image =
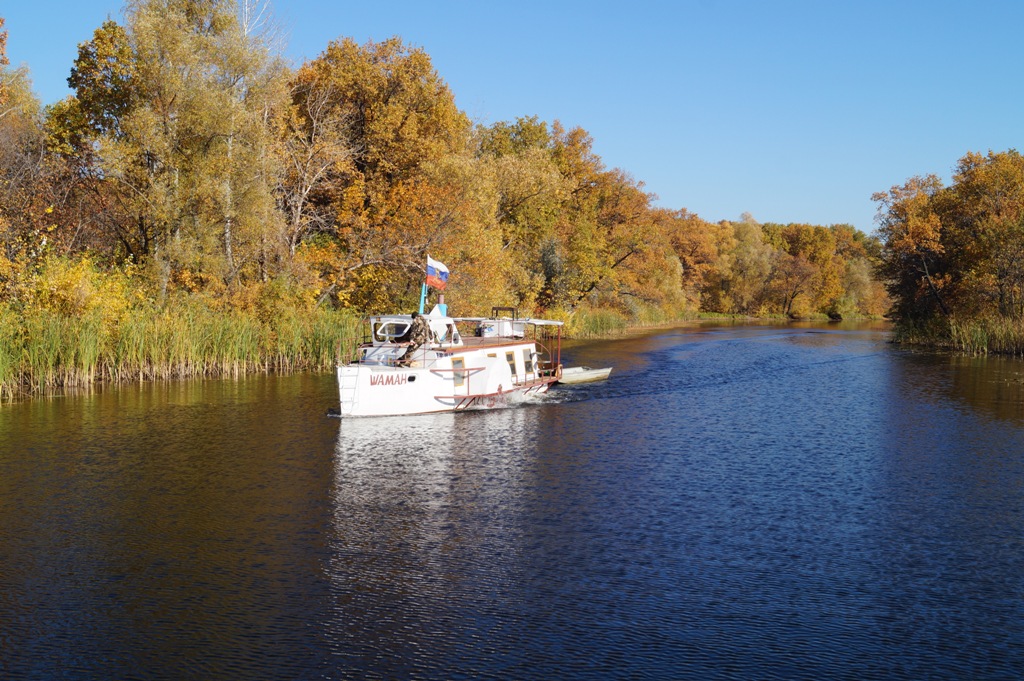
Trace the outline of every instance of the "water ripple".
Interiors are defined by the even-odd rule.
[[[568,348],[579,364],[615,366],[610,382],[559,388],[531,404],[496,411],[400,418],[337,420],[321,416],[336,397],[333,378],[303,376],[151,387],[4,407],[0,412],[0,674],[6,678],[570,679],[609,678],[780,679],[865,678],[1012,679],[1024,668],[1024,458],[1024,419],[1006,382],[1021,366],[964,364],[894,351],[879,333],[735,328],[679,332]]]

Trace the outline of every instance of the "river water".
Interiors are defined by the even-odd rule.
[[[334,377],[306,375],[129,386],[0,406],[0,677],[14,679],[578,679],[611,678],[696,679],[1017,679],[1024,671],[1024,362],[906,352],[889,345],[884,329],[810,325],[777,327],[731,326],[678,329],[567,348],[570,363],[615,367],[610,381],[554,391],[540,403],[491,412],[354,420],[327,417],[336,400]]]

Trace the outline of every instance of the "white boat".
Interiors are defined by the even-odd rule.
[[[612,371],[611,367],[595,369],[585,366],[579,367],[569,367],[563,368],[561,377],[558,383],[567,384],[571,384],[584,383],[598,381],[607,379]]]
[[[403,360],[410,343],[403,341],[413,323],[413,315],[386,315],[369,317],[369,338],[359,346],[352,360],[337,367],[341,417],[403,415],[502,407],[545,392],[561,377],[561,322],[538,319],[519,319],[512,308],[496,308],[490,318],[460,318],[447,316],[439,304],[426,316],[430,329],[430,339]],[[544,344],[538,333],[542,328],[554,332],[553,349]]]

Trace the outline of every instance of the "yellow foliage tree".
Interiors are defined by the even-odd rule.
[[[451,92],[436,73],[425,51],[409,48],[396,38],[380,43],[371,42],[361,47],[349,38],[333,43],[317,58],[303,65],[294,78],[293,89],[296,93],[319,92],[324,99],[322,106],[325,117],[346,122],[349,150],[346,171],[316,197],[330,212],[335,222],[323,233],[338,242],[343,280],[337,282],[337,294],[360,309],[373,310],[400,304],[410,305],[416,294],[428,251],[437,258],[445,254],[443,243],[463,226],[471,201],[461,184],[443,173],[445,161],[466,152],[471,124],[456,106]]]

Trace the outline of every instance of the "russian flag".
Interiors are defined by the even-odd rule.
[[[449,274],[448,268],[444,264],[427,256],[426,285],[438,290],[443,290],[446,286]]]

